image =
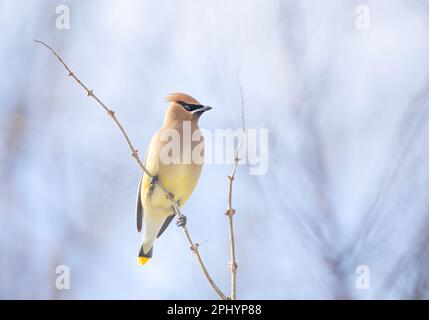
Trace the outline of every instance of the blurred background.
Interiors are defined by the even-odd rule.
[[[429,153],[428,148],[429,58],[429,0],[355,0],[152,1],[23,1],[1,0],[0,89],[0,299],[206,299],[217,298],[203,277],[181,230],[172,224],[156,244],[153,261],[142,267],[135,262],[141,236],[136,232],[134,206],[140,172],[116,126],[71,78],[50,52],[32,41],[39,38],[54,47],[87,86],[114,110],[138,149],[143,153],[153,133],[160,127],[167,104],[162,100],[169,92],[184,91],[215,108],[201,118],[200,126],[209,130],[240,127],[240,93],[236,75],[239,68],[244,95],[247,128],[269,129],[269,169],[266,175],[250,177],[247,166],[239,166],[234,187],[233,205],[236,210],[235,221],[238,263],[238,299],[365,299],[382,298],[423,299],[429,297]],[[190,231],[215,281],[229,294],[227,206],[227,178],[231,165],[206,165],[196,190],[184,208]],[[70,290],[58,290],[55,285],[57,265],[67,265],[70,270]],[[66,4],[70,11],[70,30],[56,28],[57,6]],[[370,14],[370,28],[358,28],[359,5],[367,6]],[[369,288],[362,290],[356,285],[360,265],[369,273]]]

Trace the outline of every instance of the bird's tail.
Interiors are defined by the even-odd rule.
[[[147,262],[152,258],[153,248],[152,246],[149,251],[146,253],[145,254],[143,243],[140,247],[139,255],[138,258],[138,262],[142,265],[143,265]]]
[[[138,260],[141,265],[143,265],[148,262],[148,261],[152,256],[154,243],[161,228],[167,217],[160,215],[155,215],[150,216],[145,214],[143,224],[143,240],[140,248]]]

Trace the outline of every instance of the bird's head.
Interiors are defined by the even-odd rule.
[[[174,93],[167,96],[166,99],[167,101],[171,102],[171,104],[167,111],[166,116],[166,120],[173,121],[197,121],[204,112],[213,108],[200,104],[197,100],[190,96],[186,94],[182,93]]]

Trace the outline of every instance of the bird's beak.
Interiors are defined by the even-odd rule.
[[[212,107],[208,106],[204,106],[202,107],[197,109],[191,112],[194,113],[202,113],[204,112],[212,109]]]
[[[212,109],[212,107],[208,106],[204,106],[198,110],[201,112],[203,112],[208,111]]]

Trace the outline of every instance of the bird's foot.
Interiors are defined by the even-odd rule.
[[[176,223],[177,227],[181,227],[185,226],[187,221],[187,217],[184,215],[182,214],[177,217],[177,221]]]
[[[158,183],[159,179],[157,175],[153,175],[155,176],[152,176],[150,180],[150,184],[153,186]]]

